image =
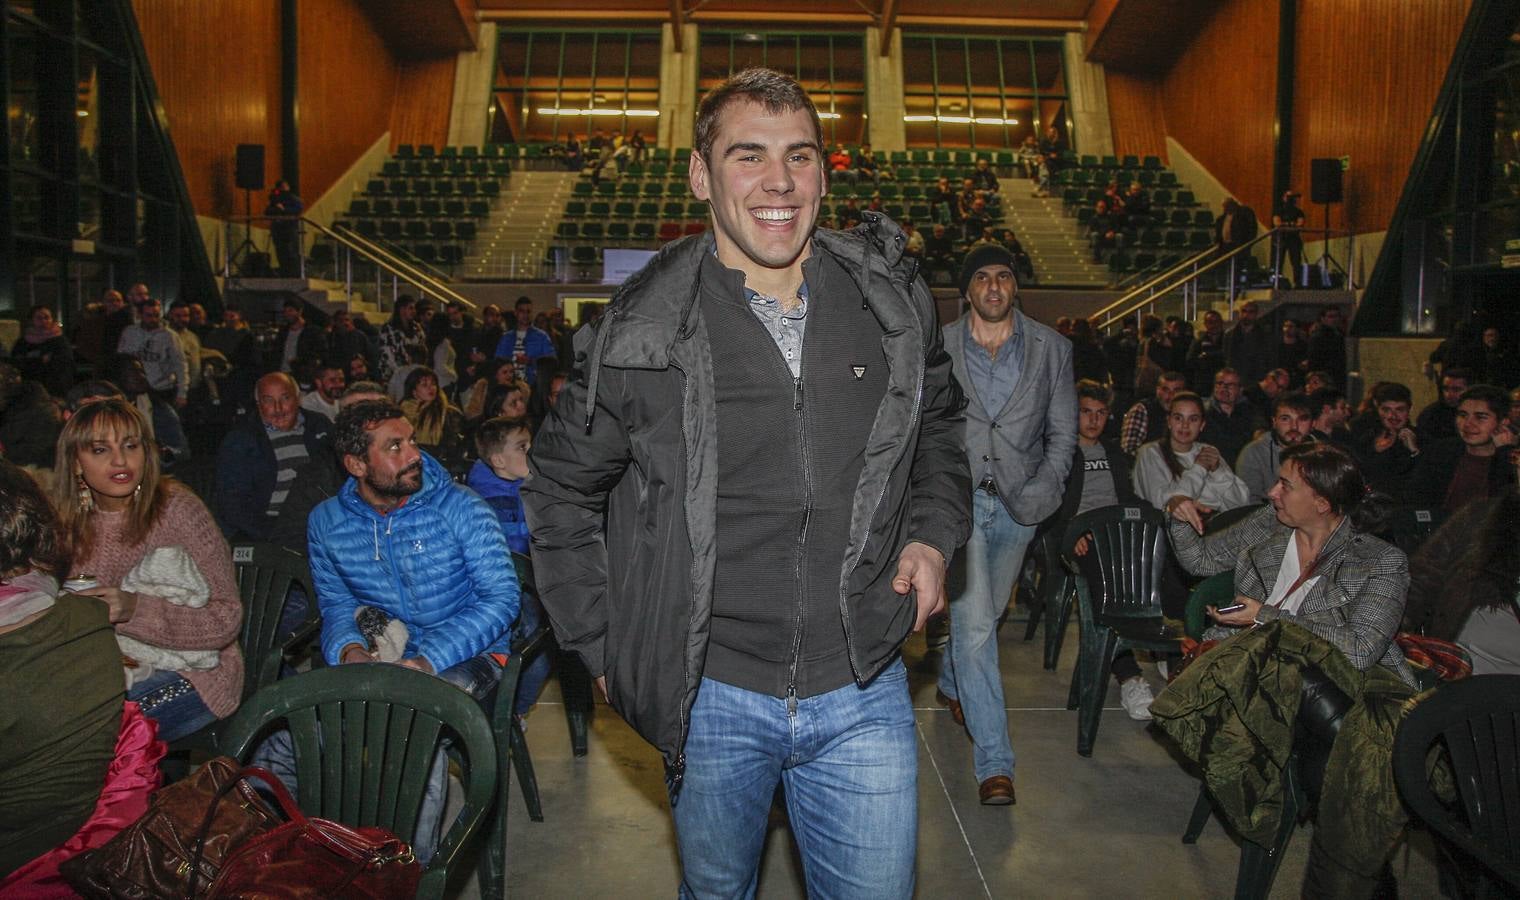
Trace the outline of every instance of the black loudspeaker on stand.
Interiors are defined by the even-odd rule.
[[[241,267],[258,254],[257,248],[251,239],[251,191],[262,190],[264,186],[265,148],[263,144],[237,144],[235,154],[235,186],[245,192],[245,237],[229,258],[231,268],[242,274]]]
[[[1330,254],[1329,205],[1343,202],[1343,164],[1339,158],[1315,158],[1310,160],[1310,201],[1322,205],[1325,232],[1322,237],[1322,254],[1316,264],[1322,272],[1323,286],[1328,288],[1331,282],[1330,269],[1332,265],[1341,273],[1342,279],[1346,279],[1346,269]]]

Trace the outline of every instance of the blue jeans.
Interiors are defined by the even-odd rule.
[[[441,836],[441,825],[447,797],[447,743],[441,743],[434,757],[419,809],[417,825],[412,842],[414,854],[423,865],[427,864],[436,850]],[[442,672],[437,676],[480,700],[487,696],[500,680],[502,669],[491,656],[483,654],[466,660]],[[297,792],[297,774],[294,747],[288,730],[283,728],[268,736],[256,749],[251,760],[252,764],[266,768],[278,777],[293,795]],[[470,760],[472,766],[496,766],[495,760]]]
[[[537,701],[548,678],[551,666],[551,652],[546,648],[524,666],[520,676],[513,711],[518,715],[525,715]],[[514,628],[514,636],[525,637],[530,635],[540,627],[544,617],[544,609],[536,594],[524,592],[519,595],[520,603],[519,617]]]
[[[796,702],[795,712],[789,712],[787,700],[703,678],[691,716],[684,783],[672,805],[682,869],[681,898],[753,898],[769,813],[778,780],[784,787],[791,825],[802,858],[808,896],[834,898],[908,898],[913,894],[917,832],[916,735],[904,664],[897,659],[863,690],[853,684]]]
[[[946,660],[939,677],[939,688],[945,695],[959,700],[974,747],[974,772],[979,782],[998,775],[1013,776],[1015,757],[1010,738],[998,657],[997,626],[1024,561],[1026,551],[1035,536],[1036,527],[1016,523],[997,496],[978,490],[973,493],[973,529],[967,544],[952,562],[948,575],[950,637]]]
[[[194,687],[178,673],[160,669],[127,691],[125,699],[137,702],[145,716],[154,720],[158,726],[158,739],[169,743],[189,735],[216,721],[216,717],[207,707]]]

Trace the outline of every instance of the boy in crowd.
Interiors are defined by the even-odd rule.
[[[1076,383],[1078,406],[1078,440],[1061,507],[1053,518],[1052,537],[1059,541],[1068,522],[1077,515],[1108,506],[1144,504],[1134,491],[1129,458],[1120,448],[1118,442],[1102,437],[1111,417],[1112,392],[1103,384],[1084,378]],[[1152,719],[1149,709],[1154,697],[1131,652],[1126,651],[1113,659],[1112,672],[1120,686],[1121,702],[1129,716],[1137,722]],[[1080,567],[1087,555],[1088,543],[1086,537],[1075,547]],[[1100,579],[1089,578],[1090,585],[1102,584]]]
[[[1515,469],[1509,462],[1509,449],[1516,444],[1516,435],[1502,421],[1508,410],[1508,399],[1501,389],[1488,385],[1476,385],[1462,392],[1456,407],[1455,421],[1458,437],[1429,443],[1416,464],[1410,482],[1409,499],[1414,505],[1428,508],[1439,507],[1449,516],[1472,501],[1497,496],[1515,483]]]
[[[1235,466],[1236,473],[1245,483],[1253,502],[1264,500],[1268,491],[1277,483],[1282,450],[1289,446],[1313,439],[1311,434],[1314,416],[1311,403],[1300,393],[1291,393],[1280,396],[1274,405],[1270,429],[1249,443],[1240,453]]]
[[[476,432],[475,440],[478,457],[467,475],[466,485],[474,490],[496,514],[506,538],[508,547],[513,554],[530,556],[529,531],[519,490],[528,473],[527,456],[532,444],[532,433],[527,419],[498,417],[484,422]],[[549,674],[550,661],[548,653],[540,653],[522,670],[513,712],[522,717],[534,705]],[[514,637],[525,637],[536,631],[543,620],[543,608],[535,593],[524,591],[519,596],[519,615]]]

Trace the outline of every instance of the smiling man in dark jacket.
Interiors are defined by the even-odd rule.
[[[214,514],[228,542],[269,540],[275,532],[278,520],[297,473],[308,459],[321,455],[327,448],[332,421],[319,413],[300,409],[297,385],[287,373],[271,373],[258,380],[255,390],[257,413],[236,425],[224,438],[217,455],[213,500]]]
[[[562,645],[579,653],[618,711],[664,755],[687,897],[752,894],[774,788],[784,781],[810,892],[823,896],[911,897],[916,843],[916,754],[913,718],[899,646],[943,602],[945,561],[967,537],[970,484],[961,438],[963,399],[940,341],[930,297],[895,225],[873,212],[852,232],[813,231],[826,184],[817,114],[806,94],[789,76],[750,69],[704,97],[697,120],[690,186],[712,208],[713,230],[669,245],[620,291],[600,325],[577,334],[576,356],[585,375],[570,383],[533,443],[532,476],[523,487],[543,601]]]

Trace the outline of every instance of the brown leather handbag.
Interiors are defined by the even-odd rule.
[[[69,859],[60,866],[63,877],[83,897],[104,900],[147,900],[151,898],[182,898],[189,895],[192,866],[198,866],[200,884],[210,883],[217,875],[230,851],[250,838],[281,826],[282,820],[240,776],[241,768],[231,757],[212,758],[187,779],[158,790],[150,799],[148,811],[100,848]],[[197,835],[207,834],[197,860]]]
[[[227,900],[253,898],[331,898],[388,900],[416,896],[422,866],[416,861],[410,846],[385,829],[374,827],[351,827],[324,819],[305,817],[276,776],[260,767],[246,767],[237,783],[222,786],[223,793],[246,789],[249,777],[266,782],[289,820],[270,831],[250,837],[223,858],[219,873],[206,896],[207,900]],[[198,897],[192,883],[191,899]]]

